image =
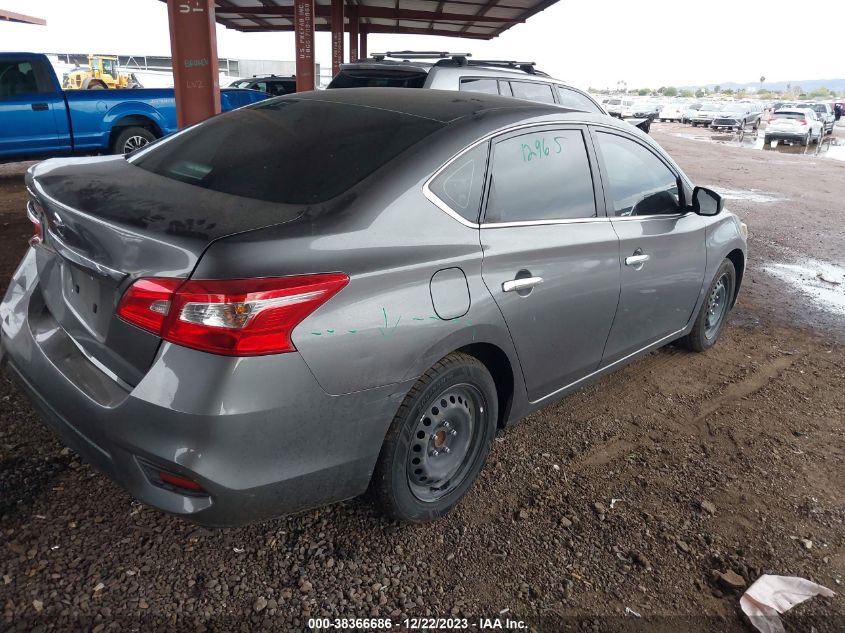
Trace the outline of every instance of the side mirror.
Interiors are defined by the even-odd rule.
[[[714,216],[719,214],[723,208],[723,198],[717,193],[710,189],[696,186],[693,191],[692,199],[692,208],[695,213],[702,216]]]

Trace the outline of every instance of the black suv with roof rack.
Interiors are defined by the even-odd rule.
[[[557,104],[571,109],[593,113],[607,114],[600,104],[588,94],[537,69],[534,62],[471,59],[471,54],[463,53],[399,51],[375,54],[365,59],[342,65],[341,70],[329,84],[328,89],[363,87],[387,87],[456,90],[502,95],[531,101]],[[651,119],[637,119],[629,121],[648,133]]]
[[[296,92],[296,80],[295,76],[282,76],[272,75],[260,76],[256,75],[250,78],[237,79],[229,84],[230,87],[250,89],[262,91],[274,96],[280,96]]]

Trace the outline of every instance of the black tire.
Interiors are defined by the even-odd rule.
[[[483,363],[470,355],[455,352],[443,358],[424,374],[406,396],[387,432],[371,482],[370,491],[377,506],[386,514],[398,520],[419,523],[435,520],[449,512],[461,499],[473,484],[485,462],[495,436],[498,417],[498,403],[495,382]],[[434,483],[443,483],[439,488],[425,483],[428,474],[440,474],[445,470],[446,474]],[[459,427],[465,433],[457,433]],[[450,442],[455,448],[449,450]]]
[[[811,133],[809,130],[803,139],[801,139],[801,145],[807,147],[805,146],[809,146],[811,138]]]
[[[736,287],[736,271],[734,265],[729,259],[725,259],[717,271],[707,291],[704,301],[696,318],[693,328],[689,334],[681,339],[681,343],[689,350],[697,352],[705,351],[714,345],[719,337],[731,308]],[[718,307],[720,311],[717,321],[708,321],[708,317],[711,313],[714,297],[720,284],[724,284],[724,294],[721,298]]]
[[[121,129],[116,135],[112,143],[111,150],[113,154],[125,154],[130,152],[156,140],[156,135],[149,129],[137,126],[129,126]]]
[[[764,146],[769,144],[771,142],[771,138],[767,135],[764,135]]]
[[[81,87],[83,90],[96,89],[108,89],[107,85],[103,82],[101,80],[88,78],[84,81]]]

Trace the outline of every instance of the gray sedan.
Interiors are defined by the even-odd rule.
[[[145,503],[205,525],[235,525],[359,495],[369,488],[384,511],[407,522],[435,519],[454,507],[478,477],[497,430],[673,340],[699,352],[715,344],[739,290],[746,262],[746,229],[713,191],[694,186],[659,145],[629,125],[598,115],[502,97],[433,90],[351,89],[280,97],[213,118],[129,155],[44,161],[26,175],[33,236],[0,307],[3,364],[67,444]]]

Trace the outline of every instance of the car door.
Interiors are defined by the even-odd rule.
[[[68,125],[62,93],[53,90],[44,72],[35,62],[24,59],[0,59],[0,156],[33,155],[69,149]]]
[[[685,193],[678,173],[651,148],[639,140],[620,131],[594,128],[608,217],[619,238],[621,281],[619,305],[604,354],[603,365],[612,363],[661,340],[667,340],[682,330],[690,320],[701,290],[706,265],[704,220],[684,206]]]
[[[494,139],[488,175],[486,202],[479,235],[483,252],[482,277],[504,317],[517,350],[529,399],[535,402],[596,370],[613,320],[619,293],[618,239],[604,213],[603,201],[592,176],[598,170],[584,126],[526,128]]]

